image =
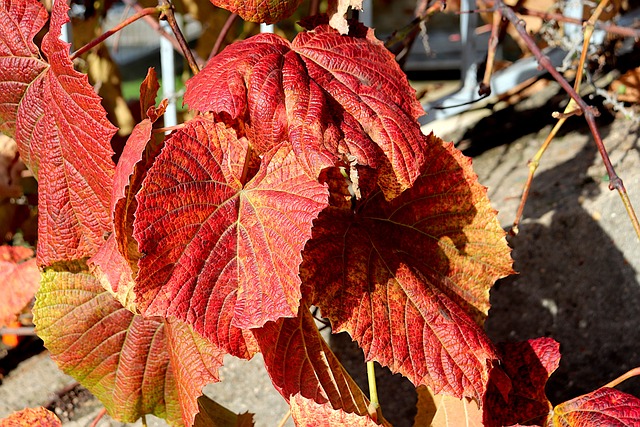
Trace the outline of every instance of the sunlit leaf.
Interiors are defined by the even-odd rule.
[[[474,427],[484,427],[482,411],[476,401],[468,398],[457,398],[452,396],[440,394],[435,396],[427,387],[422,386],[417,388],[418,399],[417,408],[417,413],[413,423],[415,427],[429,426],[436,427],[455,427],[459,426]]]
[[[284,19],[292,15],[302,1],[303,0],[210,0],[214,5],[225,9],[237,14],[246,21],[262,23],[274,23]]]
[[[1,77],[9,89],[6,93],[0,90],[0,105],[12,107],[2,113],[11,123],[15,114],[15,137],[22,159],[39,179],[38,200],[39,214],[37,260],[39,265],[49,265],[58,261],[84,258],[93,255],[104,241],[103,235],[111,229],[111,218],[109,212],[110,190],[113,180],[114,169],[110,140],[116,130],[106,118],[106,113],[86,76],[74,70],[69,54],[69,44],[60,40],[61,26],[68,21],[66,2],[54,2],[49,31],[42,41],[42,51],[46,57],[45,63],[30,40],[44,22],[41,9],[29,0],[25,0],[17,5],[4,1],[0,6],[3,14],[16,12],[21,21],[17,24],[13,16],[8,22],[1,18],[3,30],[7,30],[11,38],[3,49],[31,55],[1,59],[9,62],[8,68],[2,68]],[[6,76],[5,70],[15,74]]]
[[[476,321],[481,321],[489,307],[489,289],[497,279],[512,272],[510,250],[486,194],[470,167],[470,161],[452,146],[430,136],[429,162],[412,188],[388,203],[380,192],[356,204],[355,210],[347,201],[336,196],[332,200],[333,206],[324,210],[314,224],[312,240],[306,246],[301,271],[304,292],[331,322],[335,331],[348,331],[364,350],[366,360],[375,360],[406,376],[416,385],[427,385],[435,392],[480,399],[484,393],[491,365],[498,358],[493,346]],[[343,176],[336,174],[328,177],[334,195],[346,193]]]
[[[43,339],[53,358],[63,371],[71,375],[101,400],[113,418],[126,422],[133,422],[144,414],[152,414],[165,418],[172,425],[191,425],[198,410],[197,399],[206,383],[218,381],[218,369],[222,362],[222,353],[197,334],[185,323],[172,319],[144,318],[127,310],[99,285],[96,278],[86,272],[86,266],[77,263],[66,267],[77,272],[48,270],[44,272],[34,311],[34,318],[39,336]]]
[[[294,422],[297,427],[341,427],[345,426],[356,427],[375,427],[379,425],[367,415],[360,415],[346,412],[341,409],[334,409],[330,406],[326,404],[320,404],[312,399],[306,398],[300,394],[296,394],[290,398],[291,412],[291,416]]]
[[[615,427],[636,426],[640,425],[640,399],[612,388],[603,387],[595,391],[563,403],[555,407],[547,425],[555,427],[581,427],[600,426]]]
[[[247,357],[240,328],[260,327],[267,321],[296,315],[301,296],[298,272],[304,242],[310,237],[312,221],[326,205],[327,189],[302,171],[289,147],[285,145],[266,154],[257,173],[247,183],[243,182],[244,160],[248,154],[246,140],[238,139],[234,131],[205,117],[199,117],[171,136],[147,176],[139,193],[134,235],[144,256],[140,259],[138,281],[135,288],[139,308],[147,315],[171,315],[184,319],[215,344],[240,357]]]
[[[284,139],[289,140],[308,173],[316,177],[322,169],[337,164],[354,163],[376,169],[379,174],[377,179],[388,198],[394,197],[414,182],[424,161],[424,140],[416,120],[424,111],[394,58],[374,36],[372,31],[357,25],[348,38],[326,25],[320,25],[311,31],[300,33],[291,43],[272,34],[262,34],[232,45],[213,58],[199,74],[188,81],[184,100],[191,108],[204,112],[210,111],[235,120],[242,120],[250,143],[260,153],[266,152]]]
[[[0,246],[0,294],[2,298],[0,305],[0,327],[8,325],[14,321],[20,312],[31,300],[34,296],[39,285],[40,277],[40,273],[36,265],[33,251],[25,247],[6,246]]]

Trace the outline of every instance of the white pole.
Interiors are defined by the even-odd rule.
[[[164,115],[164,126],[169,127],[177,125],[177,114],[175,94],[175,75],[174,52],[173,47],[169,41],[165,38],[161,36],[160,41],[161,73],[162,81],[162,88],[163,98],[169,99],[168,105]],[[161,21],[162,28],[170,34],[172,31],[167,21]]]
[[[273,24],[269,24],[261,23],[260,26],[260,32],[263,33],[274,33],[274,26]]]
[[[362,3],[362,10],[359,14],[359,19],[365,26],[369,27],[373,27],[373,0],[364,0]]]

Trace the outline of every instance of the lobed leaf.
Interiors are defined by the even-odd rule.
[[[484,400],[484,423],[487,427],[519,424],[528,425],[542,425],[553,407],[546,396],[545,387],[549,376],[558,368],[560,360],[559,343],[550,338],[538,338],[522,342],[497,344],[501,355],[501,366],[494,368]],[[500,383],[504,374],[511,380],[510,390],[505,393],[501,388]]]
[[[619,427],[640,425],[640,399],[612,388],[603,387],[593,392],[568,401],[556,406],[553,410],[547,425],[555,427],[576,427],[599,426]]]
[[[8,325],[14,321],[19,313],[27,306],[34,296],[38,288],[40,279],[40,273],[35,262],[33,250],[25,247],[4,245],[0,247],[0,295],[2,295],[2,302],[0,305],[0,328]]]
[[[285,144],[264,156],[257,174],[250,179],[243,176],[245,158],[252,155],[244,139],[238,139],[234,131],[223,124],[204,117],[197,117],[171,136],[145,179],[137,198],[139,205],[134,226],[134,235],[144,256],[140,259],[138,279],[135,288],[138,306],[145,315],[176,316],[186,321],[215,344],[240,357],[249,357],[246,339],[239,328],[261,327],[267,321],[296,315],[301,295],[298,267],[302,260],[300,252],[311,234],[312,221],[326,205],[327,189],[302,172],[290,147]]]
[[[336,410],[360,416],[368,416],[368,401],[359,388],[340,363],[320,334],[313,318],[306,305],[302,305],[296,318],[284,318],[265,324],[263,328],[252,330],[264,356],[265,366],[274,386],[288,402],[295,396],[300,396],[298,403],[298,419],[310,418],[319,412],[327,413]],[[320,409],[324,404],[329,409]]]
[[[218,369],[222,362],[223,353],[194,332],[189,326],[174,319],[148,318],[132,314],[100,287],[96,278],[86,272],[86,266],[76,263],[63,267],[77,272],[48,270],[44,272],[34,311],[34,319],[39,336],[43,339],[53,358],[61,369],[75,378],[101,400],[112,417],[125,422],[133,422],[143,414],[152,414],[165,418],[172,425],[191,425],[198,410],[197,399],[204,385],[218,380]]]
[[[326,404],[320,404],[312,399],[305,398],[300,394],[296,394],[290,398],[291,412],[291,416],[294,422],[297,427],[340,427],[344,426],[357,427],[375,427],[379,425],[368,416],[345,412],[343,409],[334,409],[330,406]]]
[[[246,412],[242,414],[237,414],[220,405],[206,396],[207,395],[203,395],[198,398],[199,411],[195,418],[193,427],[254,427],[253,414]]]
[[[341,196],[348,194],[344,178],[338,173],[327,177],[333,195],[332,206],[324,210],[314,223],[313,236],[305,248],[301,274],[304,294],[329,318],[335,331],[348,331],[363,349],[367,360],[375,360],[408,377],[416,386],[427,385],[437,394],[443,393],[480,399],[484,393],[492,362],[498,359],[493,346],[475,320],[481,321],[489,306],[489,289],[496,279],[512,273],[510,250],[486,194],[486,189],[479,184],[468,160],[452,146],[430,135],[427,144],[431,147],[428,163],[413,187],[389,202],[378,192],[365,199],[353,209],[349,200]]]
[[[38,48],[32,41],[48,20],[48,15],[43,5],[35,0],[0,0],[0,132],[13,137],[15,133],[17,109],[29,85],[49,66],[40,56]],[[24,153],[23,160],[26,164],[30,164],[28,153]]]
[[[357,25],[348,38],[327,25],[320,25],[311,31],[298,34],[292,43],[271,34],[262,34],[232,45],[211,60],[199,74],[188,81],[184,100],[191,108],[204,112],[213,112],[231,120],[239,120],[253,148],[262,154],[285,140],[291,141],[295,152],[310,175],[317,176],[322,169],[337,164],[355,163],[376,169],[379,173],[377,180],[388,198],[393,198],[414,182],[424,161],[424,141],[416,119],[425,113],[393,57],[371,31]]]
[[[271,24],[287,18],[293,14],[303,0],[210,0],[217,7],[223,8],[237,14],[246,21]]]
[[[3,15],[1,32],[7,32],[0,43],[5,54],[0,73],[0,83],[8,89],[0,92],[0,104],[2,108],[2,118],[11,132],[15,126],[15,137],[22,159],[39,179],[39,213],[37,259],[39,265],[50,265],[56,262],[92,256],[104,242],[103,234],[110,230],[109,200],[114,170],[110,140],[116,130],[107,120],[106,113],[86,76],[74,70],[69,54],[69,45],[59,39],[62,25],[68,21],[66,2],[54,2],[49,30],[43,39],[42,50],[48,61],[42,60],[31,40],[46,20],[42,7],[31,0],[11,1],[4,0],[0,5]],[[40,159],[47,159],[41,165]]]

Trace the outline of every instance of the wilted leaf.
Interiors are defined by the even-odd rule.
[[[328,405],[329,409],[324,412],[328,414],[330,409],[338,410],[363,416],[368,414],[367,408],[368,402],[362,392],[337,359],[320,334],[313,318],[305,305],[301,305],[299,315],[294,318],[284,318],[277,321],[267,323],[263,328],[253,330],[264,357],[265,365],[274,386],[286,400],[290,400],[292,396],[300,395],[302,399],[308,399],[316,403],[298,401],[300,419],[309,415],[304,410],[309,410],[316,414],[319,409],[315,405]]]
[[[413,187],[388,203],[379,192],[360,202],[354,209],[338,197],[332,199],[333,206],[325,209],[314,223],[313,236],[305,248],[301,275],[303,279],[303,292],[331,321],[335,331],[348,331],[363,349],[367,360],[375,360],[408,377],[416,386],[427,385],[435,392],[480,399],[484,393],[492,361],[498,359],[493,346],[478,324],[489,309],[489,289],[498,278],[512,273],[510,250],[486,194],[486,189],[479,184],[468,159],[453,147],[432,136],[427,139],[429,162]],[[334,195],[341,184],[344,193],[344,178],[337,174],[328,178]]]
[[[48,64],[40,58],[38,47],[33,43],[33,39],[47,21],[48,15],[43,5],[35,0],[0,0],[0,132],[13,137],[15,130],[15,124],[18,107],[29,85],[42,72],[47,68]],[[29,164],[27,156],[24,161]]]
[[[265,155],[257,174],[247,182],[243,180],[244,160],[250,154],[245,140],[237,138],[234,131],[205,117],[198,117],[171,136],[147,176],[139,193],[134,235],[144,256],[140,259],[138,281],[135,288],[139,309],[147,315],[172,315],[184,319],[215,344],[240,357],[247,357],[240,328],[256,327],[284,316],[292,317],[296,315],[301,296],[298,272],[303,245],[310,236],[312,221],[327,204],[327,189],[301,170],[291,149],[285,145]]]
[[[250,427],[254,426],[253,415],[249,413],[237,414],[231,411],[212,400],[205,395],[198,397],[198,403],[199,411],[195,418],[193,427]]]
[[[358,165],[374,168],[379,172],[378,181],[389,199],[394,197],[414,182],[424,161],[424,139],[416,120],[424,111],[391,53],[374,36],[372,31],[360,26],[354,29],[349,37],[343,36],[327,25],[320,25],[312,31],[300,33],[291,43],[272,34],[262,34],[232,45],[213,58],[199,74],[188,81],[184,101],[192,108],[204,112],[211,111],[234,120],[242,120],[250,145],[261,154],[286,140],[291,141],[296,154],[311,176],[317,176],[322,169],[339,163],[343,166],[353,158]]]
[[[38,288],[40,279],[40,273],[36,265],[33,251],[25,247],[0,246],[0,294],[2,298],[0,305],[0,327],[7,326],[15,320],[17,315],[31,300],[34,296]]]
[[[101,400],[112,417],[125,422],[133,422],[144,414],[152,414],[165,418],[172,425],[191,425],[198,410],[197,399],[204,385],[218,380],[218,369],[222,362],[222,353],[192,330],[188,325],[173,319],[145,318],[131,313],[100,287],[96,279],[86,272],[86,266],[77,264],[65,266],[78,272],[48,270],[44,272],[34,311],[34,318],[39,336],[43,339],[53,358],[61,369],[75,378]]]
[[[379,425],[371,419],[368,415],[360,415],[346,412],[341,409],[332,409],[328,404],[320,404],[312,399],[306,398],[300,394],[296,394],[290,398],[291,412],[291,416],[297,427],[341,427],[345,426],[354,427],[376,427]]]
[[[422,386],[417,388],[418,399],[416,416],[414,420],[414,427],[430,426],[435,427],[455,427],[459,426],[474,427],[481,427],[484,425],[482,419],[482,413],[476,401],[466,398],[459,398],[441,394],[435,395],[426,387]]]
[[[114,170],[110,140],[116,129],[106,120],[106,113],[86,76],[74,70],[69,55],[69,45],[59,39],[62,25],[68,21],[66,1],[55,2],[50,23],[50,30],[43,39],[42,50],[47,58],[48,64],[41,59],[31,40],[45,21],[42,8],[31,0],[9,3],[5,0],[0,5],[3,14],[15,14],[23,19],[17,23],[14,17],[1,18],[3,32],[8,31],[10,38],[3,41],[8,44],[3,47],[8,58],[2,58],[4,65],[0,74],[7,91],[0,90],[0,105],[12,107],[1,114],[11,123],[15,115],[15,137],[22,159],[39,179],[39,217],[37,259],[39,265],[49,265],[55,262],[92,256],[104,241],[102,235],[110,230],[109,200]],[[15,50],[19,56],[11,56]],[[47,160],[40,165],[40,159]]]
[[[210,0],[214,5],[238,14],[242,18],[247,21],[262,23],[274,23],[291,16],[303,0]]]
[[[59,418],[52,412],[43,407],[39,407],[35,408],[26,408],[12,414],[6,418],[0,420],[0,426],[5,427],[62,427],[62,424]]]
[[[555,427],[583,427],[598,426],[617,427],[636,426],[640,425],[640,399],[612,388],[603,387],[595,391],[563,403],[554,408],[547,425]]]

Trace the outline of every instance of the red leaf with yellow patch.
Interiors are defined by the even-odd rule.
[[[636,426],[640,425],[640,400],[636,397],[608,387],[603,387],[593,392],[568,401],[556,406],[546,425],[553,427],[581,427],[600,426],[617,427]]]
[[[389,202],[378,192],[356,204],[355,210],[346,196],[345,179],[337,172],[327,178],[333,192],[332,203],[314,223],[313,237],[306,246],[301,271],[303,291],[331,322],[335,331],[348,331],[363,349],[367,360],[375,360],[406,376],[416,385],[427,385],[435,392],[482,399],[492,364],[497,358],[494,348],[476,321],[481,321],[489,307],[489,289],[498,278],[512,273],[510,253],[504,233],[486,196],[486,189],[478,183],[467,159],[451,145],[432,136],[426,138],[429,160],[413,187]]]
[[[237,14],[243,19],[247,21],[261,23],[274,23],[291,16],[303,0],[210,0],[217,7],[223,8]]]

